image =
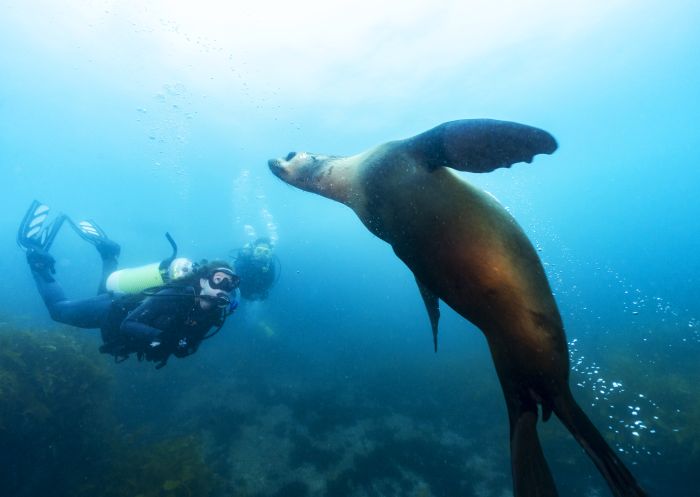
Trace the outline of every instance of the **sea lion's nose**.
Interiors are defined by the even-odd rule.
[[[288,161],[295,157],[296,156],[296,152],[289,152],[287,156],[285,158],[286,161]]]

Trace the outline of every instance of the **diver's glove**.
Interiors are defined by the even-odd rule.
[[[173,353],[176,357],[180,358],[185,357],[191,354],[196,350],[196,346],[195,346],[189,341],[187,337],[183,337],[178,340],[177,345]]]
[[[168,357],[163,344],[159,337],[154,337],[148,343],[144,351],[145,358],[150,361],[156,361],[161,360],[164,356]]]

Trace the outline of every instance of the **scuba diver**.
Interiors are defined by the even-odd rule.
[[[217,333],[236,306],[235,292],[240,280],[227,262],[217,261],[194,263],[186,258],[176,258],[177,246],[168,233],[165,234],[173,249],[173,255],[161,262],[133,269],[116,270],[120,246],[108,238],[103,230],[93,221],[74,222],[62,213],[50,224],[45,224],[50,208],[37,201],[33,201],[19,228],[17,242],[23,248],[38,290],[53,320],[58,322],[85,329],[100,329],[103,341],[100,352],[113,355],[118,363],[135,354],[139,360],[154,361],[158,369],[164,366],[171,355],[181,358],[195,353],[202,341]],[[102,260],[102,273],[97,296],[78,300],[68,300],[62,287],[55,279],[55,261],[48,251],[64,221],[68,222],[82,238],[95,246]]]
[[[279,277],[279,261],[273,253],[273,245],[270,239],[266,237],[261,237],[252,242],[247,243],[235,254],[233,265],[237,273],[241,278],[239,290],[242,298],[249,300],[263,300],[267,298],[270,290]]]

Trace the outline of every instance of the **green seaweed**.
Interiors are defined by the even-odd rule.
[[[221,478],[212,472],[204,460],[201,442],[193,436],[184,435],[145,442],[138,435],[138,428],[128,431],[115,420],[114,376],[109,360],[97,353],[96,336],[54,330],[50,332],[24,330],[2,323],[0,327],[0,463],[0,487],[5,495],[43,495],[78,497],[100,495],[107,497],[167,497],[212,496],[223,487]]]
[[[608,348],[602,358],[601,365],[608,379],[619,381],[624,385],[625,393],[616,400],[615,411],[608,402],[598,403],[595,408],[598,424],[602,427],[608,425],[605,421],[609,415],[613,421],[621,418],[620,413],[628,404],[641,406],[641,417],[648,429],[639,431],[639,437],[633,437],[628,429],[613,433],[608,429],[605,434],[607,439],[623,447],[627,458],[635,461],[640,468],[637,472],[644,484],[646,473],[655,475],[653,483],[659,486],[675,484],[680,485],[681,475],[692,475],[700,462],[700,398],[698,387],[700,376],[700,364],[697,360],[697,345],[689,342],[678,343],[678,336],[669,335],[669,330],[659,329],[647,335],[643,343],[631,347]],[[625,410],[623,418],[628,421],[633,420]],[[672,479],[662,480],[662,475],[675,475]],[[593,401],[590,393],[586,391],[588,403]],[[619,405],[623,399],[627,401],[623,405]]]
[[[210,469],[203,459],[201,442],[196,436],[180,436],[145,445],[133,443],[113,447],[110,455],[111,463],[109,469],[99,478],[82,488],[78,496],[101,495],[105,497],[174,497],[209,496],[216,495],[223,487],[223,480]]]
[[[110,377],[101,361],[95,361],[94,351],[87,342],[79,342],[70,336],[57,331],[52,333],[18,330],[5,323],[0,326],[0,439],[2,450],[1,458],[9,462],[0,468],[0,478],[4,489],[8,489],[8,496],[21,491],[25,494],[41,495],[46,487],[54,495],[67,495],[80,477],[74,468],[90,472],[93,462],[83,456],[98,449],[103,426],[110,423],[109,413],[106,409],[109,397]]]

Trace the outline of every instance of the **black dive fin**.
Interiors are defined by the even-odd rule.
[[[85,240],[95,246],[103,259],[116,259],[120,253],[120,246],[116,243],[108,238],[104,230],[93,220],[88,220],[80,221],[76,223],[72,219],[68,218],[70,224],[78,235]],[[170,237],[167,233],[165,237]]]
[[[20,225],[17,236],[17,241],[18,245],[27,250],[34,249],[39,249],[45,252],[49,250],[59,230],[66,218],[62,213],[50,223],[46,223],[50,209],[47,205],[35,200],[31,204]]]
[[[416,282],[428,313],[431,325],[435,352],[437,352],[438,323],[440,318],[439,301],[437,296],[416,278]]]
[[[537,154],[552,154],[557,148],[556,140],[546,131],[533,127],[513,122],[484,119],[472,119],[447,122],[416,136],[395,143],[402,148],[407,147],[415,157],[421,157],[421,162],[430,169],[441,167],[448,167],[464,171],[478,173],[489,172],[502,167],[509,167],[516,163],[523,162],[530,163]]]
[[[104,240],[108,240],[106,233],[92,220],[80,221],[76,223],[73,220],[69,219],[70,224],[78,235],[85,240],[93,245],[97,245]]]

